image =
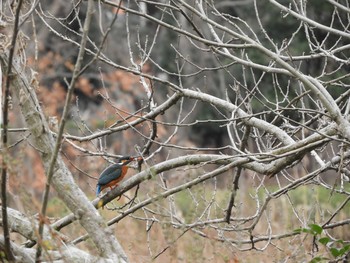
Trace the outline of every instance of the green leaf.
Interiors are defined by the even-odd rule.
[[[330,248],[330,251],[332,255],[336,258],[339,256],[340,256],[340,251],[336,248]]]
[[[311,230],[307,228],[298,228],[300,229],[296,229],[292,232],[299,233],[306,233],[314,235],[314,232]]]
[[[311,224],[309,225],[310,229],[315,233],[316,236],[317,234],[320,235],[322,233],[323,229],[322,227],[316,224]]]
[[[311,224],[310,223],[309,228],[302,228],[296,229],[292,232],[299,233],[306,233],[314,235],[314,236],[319,235],[321,234],[323,230],[322,227],[316,224]]]
[[[309,260],[309,263],[315,263],[320,262],[324,260],[327,261],[328,259],[329,258],[321,257],[317,257],[313,258],[310,262]]]
[[[327,237],[322,237],[324,238],[321,238],[318,240],[321,244],[326,245],[327,245],[327,242],[328,244],[331,240],[331,239]]]
[[[342,256],[346,254],[350,249],[350,245],[346,245],[341,249],[339,250],[340,256]]]
[[[302,231],[302,229],[300,228],[296,229],[294,229],[293,232],[296,233],[301,233]]]

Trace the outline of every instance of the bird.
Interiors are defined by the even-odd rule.
[[[109,166],[105,169],[102,172],[99,177],[96,188],[96,196],[98,196],[99,195],[101,191],[108,187],[113,188],[117,187],[119,182],[124,178],[128,170],[128,166],[126,165],[136,159],[138,160],[140,157],[137,158],[129,156],[124,156],[120,158],[118,163],[113,164]]]

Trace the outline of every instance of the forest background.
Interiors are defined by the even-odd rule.
[[[0,259],[24,262],[56,261],[93,262],[100,260],[131,262],[339,262],[349,259],[350,189],[349,183],[350,101],[349,95],[350,3],[345,0],[196,1],[167,0],[157,1],[44,1],[1,1],[1,72],[2,76],[1,155],[1,218]],[[142,156],[144,161],[132,163],[126,179],[116,188],[96,198],[95,193],[97,179],[101,171],[123,155]]]

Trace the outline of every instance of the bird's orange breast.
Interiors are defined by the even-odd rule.
[[[126,174],[128,170],[128,166],[127,165],[123,165],[125,166],[122,166],[122,172],[120,177],[121,179],[119,180],[123,179],[123,178]]]
[[[118,179],[110,181],[109,183],[101,187],[101,191],[106,188],[108,187],[112,187],[111,188],[115,186],[115,187],[117,186],[119,181],[120,181],[119,177]]]

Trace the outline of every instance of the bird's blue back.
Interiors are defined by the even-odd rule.
[[[105,169],[101,174],[97,184],[101,186],[105,185],[114,180],[118,179],[121,175],[122,172],[121,167],[123,167],[119,164],[113,164]]]

